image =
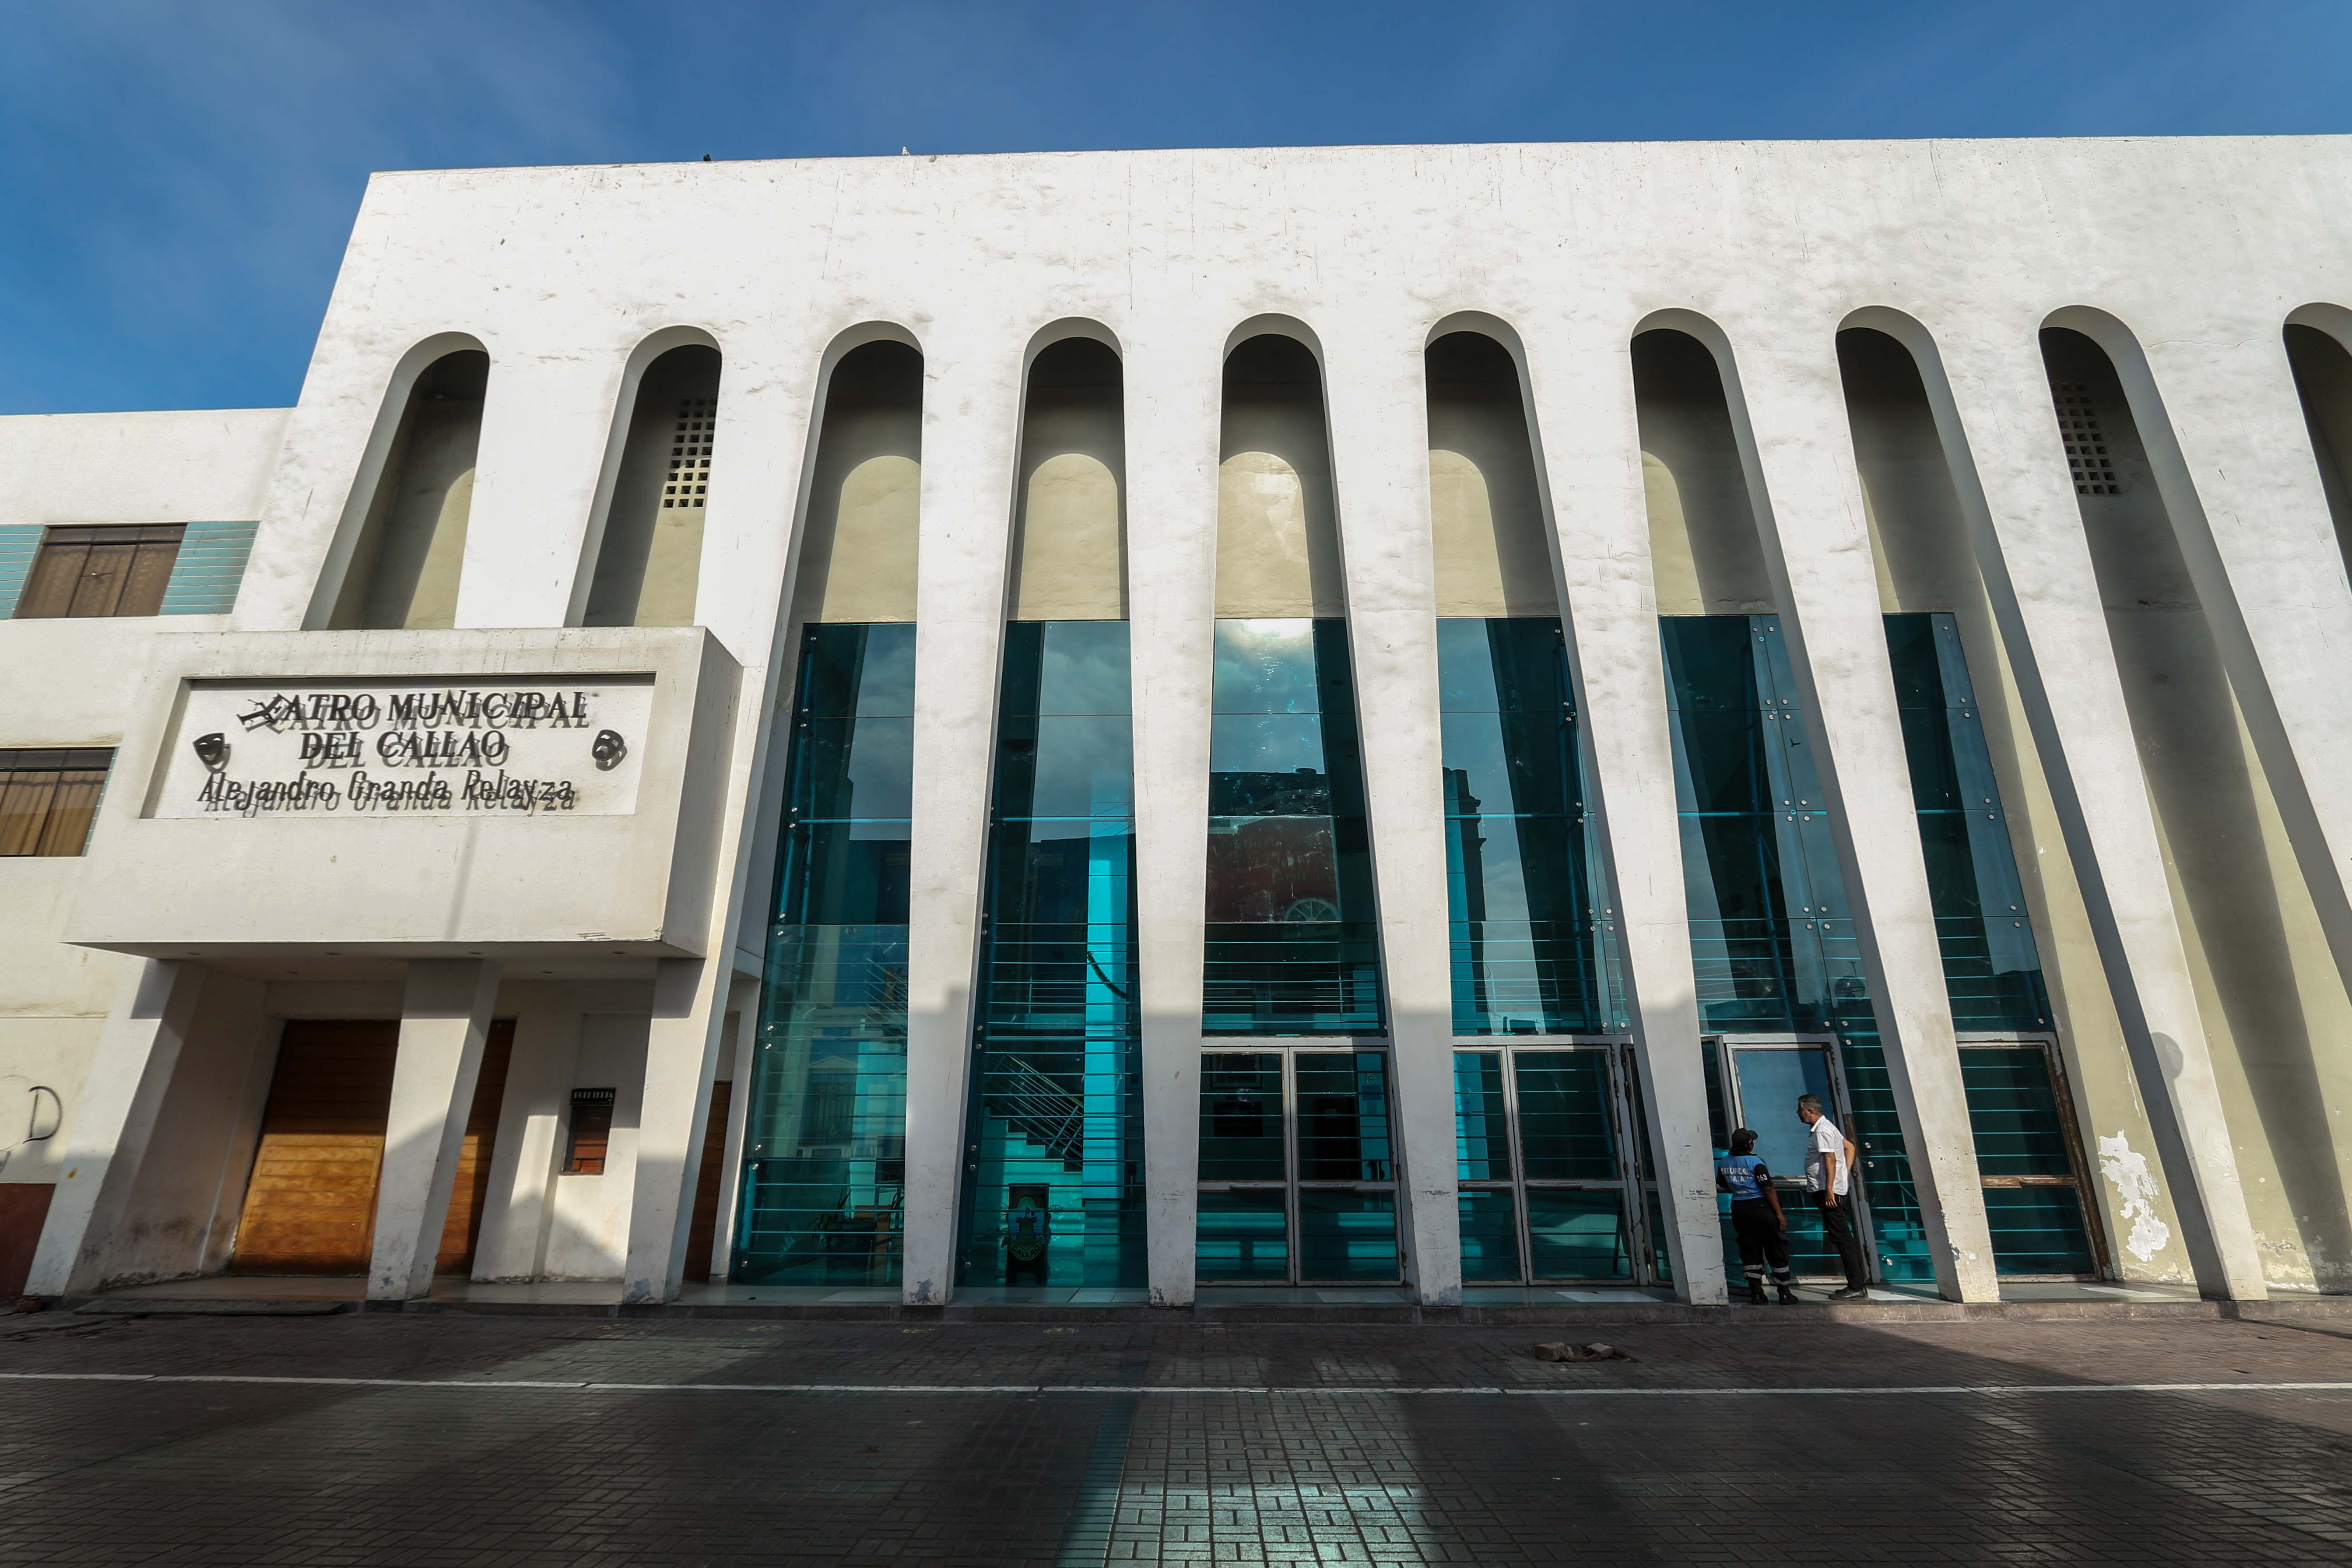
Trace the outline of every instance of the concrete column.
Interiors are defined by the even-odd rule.
[[[1154,322],[1137,329],[1126,352],[1129,590],[1137,815],[1137,940],[1142,1016],[1142,1079],[1150,1288],[1154,1306],[1188,1307],[1194,1295],[1208,793],[1222,384],[1222,346],[1188,320]]]
[[[108,1256],[120,1237],[144,1157],[209,973],[201,963],[130,959],[121,981],[75,1113],[64,1165],[25,1287],[26,1294],[46,1297],[87,1293],[105,1283]]]
[[[756,977],[738,973],[731,978],[728,994],[726,1024],[730,1035],[728,1048],[732,1060],[731,1083],[708,1282],[725,1283],[730,1270],[734,1215],[740,1198],[744,1144],[751,1089],[761,982]]]
[[[1875,575],[1832,331],[1808,319],[1780,336],[1759,330],[1736,365],[1723,334],[1706,323],[1693,323],[1719,362],[1781,621],[1831,821],[1941,1295],[1958,1300],[1998,1300],[1999,1288],[1928,889]]]
[[[411,960],[408,968],[379,1185],[367,1298],[398,1302],[428,1295],[499,979],[499,964],[486,960]]]
[[[561,354],[533,355],[516,348],[492,359],[454,623],[459,627],[564,626],[575,598],[574,588],[592,510],[625,439],[629,410],[616,407],[629,355],[625,344],[584,356],[571,343]],[[628,378],[633,404],[635,377]]]
[[[724,1011],[730,971],[725,948],[713,931],[715,958],[657,960],[639,1121],[623,1292],[624,1304],[650,1304],[674,1300],[680,1288],[717,1056],[724,1042]],[[712,901],[722,910],[731,902],[722,895]]]
[[[1337,508],[1344,565],[1392,1055],[1400,1217],[1418,1299],[1425,1305],[1457,1306],[1462,1299],[1453,1082],[1450,947],[1438,695],[1423,345],[1416,331],[1379,337],[1368,331],[1326,342],[1325,370]]]
[[[2200,1291],[2218,1298],[2263,1299],[2262,1269],[2105,617],[2032,319],[1945,331],[1938,342],[1900,321],[1870,323],[1898,332],[1918,362],[1991,604],[2083,896]]]
[[[1599,826],[1620,938],[1620,951],[1676,1293],[1685,1302],[1722,1304],[1725,1281],[1677,813],[1672,743],[1630,362],[1630,340],[1618,323],[1529,325],[1521,363],[1570,639],[1591,811]]]
[[[752,885],[764,896],[775,864],[751,865],[757,840],[751,787],[768,787],[769,726],[776,716],[776,684],[793,674],[782,647],[784,606],[793,601],[793,544],[775,520],[799,516],[814,407],[807,370],[817,352],[812,341],[746,341],[730,342],[722,390],[725,452],[710,468],[710,507],[703,525],[703,563],[694,595],[694,617],[743,659],[727,757],[727,787],[713,864],[710,922],[700,933],[704,959],[663,959],[654,980],[654,1022],[645,1055],[645,1085],[621,1301],[660,1302],[676,1297],[687,1265],[687,1242],[718,1054],[723,1049],[739,926]]]
[[[2098,321],[2059,321],[2098,337],[2116,365],[2207,620],[2341,974],[2352,981],[2352,727],[2344,722],[2343,671],[2352,664],[2352,595],[2278,321],[2216,324],[2163,335],[2141,354],[2137,342],[2102,317]]]
[[[979,327],[943,331],[927,344],[919,559],[908,994],[908,1075],[903,1299],[909,1305],[944,1305],[953,1287],[959,1183],[966,1173],[965,1108],[971,1048],[979,909],[983,871],[1022,386],[1022,339]]]
[[[541,1010],[518,1014],[504,1100],[499,1114],[488,1186],[488,1201],[476,1249],[475,1279],[486,1281],[533,1279],[543,1272],[555,1173],[564,1152],[562,1144],[580,1037],[580,1014]]]

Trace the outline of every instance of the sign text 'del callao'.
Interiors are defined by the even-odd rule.
[[[610,816],[634,812],[653,690],[645,679],[508,679],[431,682],[402,680],[300,683],[199,683],[191,685],[163,763],[162,781],[150,816],[239,820],[289,816],[398,817],[415,815]]]

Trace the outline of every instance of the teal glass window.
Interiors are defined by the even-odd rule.
[[[1626,1220],[1622,1189],[1531,1186],[1526,1189],[1531,1270],[1537,1279],[1631,1280],[1633,1253]]]
[[[1886,632],[1932,904],[1955,1026],[1962,1030],[2041,1030],[2052,1027],[2050,1005],[1994,768],[1955,617],[1948,613],[1886,616]]]
[[[1326,1048],[1274,1048],[1204,1054],[1202,1062],[1195,1278],[1208,1283],[1394,1283],[1402,1272],[1396,1211],[1393,1137],[1386,1052]]]
[[[1686,893],[1702,1027],[1725,1034],[1815,1033],[1836,1036],[1850,1096],[1848,1131],[1862,1150],[1866,1199],[1882,1278],[1893,1282],[1932,1280],[1926,1235],[1801,700],[1778,616],[1662,618]]]
[[[1465,1282],[1518,1282],[1521,1278],[1515,1193],[1508,1189],[1465,1189],[1458,1192],[1463,1278]]]
[[[1013,622],[1006,628],[967,1143],[961,1219],[958,1284],[1142,1287],[1147,1272],[1133,878],[1134,830],[1128,630],[1124,621]]]
[[[1581,771],[1564,631],[1558,618],[1440,619],[1437,626],[1454,1033],[1463,1036],[1593,1032],[1622,1025],[1613,924],[1584,807]]]
[[[1961,1069],[1998,1273],[2007,1276],[2084,1275],[2097,1272],[2097,1262],[2082,1199],[2082,1176],[2049,1048],[2039,1042],[1969,1043],[1960,1048]]]
[[[1383,1031],[1377,935],[1357,720],[1344,620],[1225,619],[1215,623],[1202,1029],[1212,1036],[1369,1035]]]
[[[1388,1182],[1393,1180],[1386,1056],[1383,1052],[1301,1052],[1295,1059],[1298,1175],[1304,1182]]]
[[[1937,613],[1886,616],[1885,628],[1929,889],[1954,1024],[1965,1032],[2045,1031],[2054,1023],[1999,784],[1955,616]],[[2079,1194],[2081,1175],[2045,1047],[2023,1042],[2014,1046],[1969,1046],[1962,1051],[1963,1072],[1998,1272],[2007,1276],[2095,1272],[2095,1258]]]
[[[1204,1280],[1281,1284],[1290,1278],[1286,1194],[1279,1189],[1251,1189],[1205,1190],[1199,1193],[1195,1262],[1196,1277]]]
[[[784,799],[746,1120],[743,1178],[731,1248],[730,1277],[742,1281],[846,1287],[896,1285],[901,1275],[906,1063],[906,967],[915,626],[909,624],[809,626],[802,638],[785,759]]]
[[[1341,1283],[1393,1282],[1401,1274],[1394,1193],[1301,1188],[1298,1193],[1300,1276],[1304,1280]]]
[[[1592,1044],[1570,1049],[1530,1047],[1456,1050],[1454,1060],[1457,1171],[1465,1281],[1526,1283],[1552,1280],[1633,1282],[1671,1279],[1644,1131],[1629,1147],[1619,1113],[1619,1072],[1639,1115],[1634,1063],[1622,1044]],[[1638,1227],[1631,1217],[1642,1202],[1645,1224]]]
[[[1490,1051],[1462,1051],[1455,1053],[1455,1101],[1457,1133],[1457,1177],[1460,1182],[1509,1181],[1513,1175],[1507,1129],[1507,1111],[1500,1053]]]

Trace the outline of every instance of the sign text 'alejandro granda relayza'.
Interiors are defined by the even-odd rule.
[[[167,751],[151,816],[241,819],[283,816],[614,816],[634,811],[653,690],[650,679],[624,677],[260,683],[196,682],[188,687]]]

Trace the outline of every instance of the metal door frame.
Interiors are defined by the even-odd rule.
[[[1639,1071],[1631,1053],[1637,1047],[1626,1036],[1555,1036],[1461,1037],[1452,1042],[1454,1055],[1485,1054],[1500,1057],[1506,1121],[1507,1179],[1457,1183],[1457,1190],[1505,1191],[1512,1194],[1520,1285],[1591,1285],[1627,1288],[1658,1284],[1654,1239],[1650,1233],[1647,1198],[1655,1183],[1643,1179],[1643,1134],[1632,1075]],[[1515,1058],[1521,1051],[1551,1054],[1578,1050],[1605,1052],[1608,1103],[1618,1174],[1614,1180],[1529,1178],[1526,1173]],[[1614,1186],[1619,1193],[1629,1258],[1629,1275],[1622,1279],[1607,1276],[1537,1277],[1533,1272],[1531,1226],[1527,1194],[1530,1188],[1594,1190]],[[1498,1286],[1504,1281],[1479,1281],[1479,1286]]]
[[[1265,1055],[1279,1058],[1286,1177],[1281,1181],[1196,1181],[1196,1191],[1265,1191],[1278,1188],[1284,1193],[1286,1272],[1284,1281],[1221,1279],[1197,1274],[1197,1284],[1271,1289],[1316,1287],[1378,1289],[1405,1282],[1406,1246],[1396,1177],[1400,1133],[1395,1107],[1395,1052],[1386,1038],[1362,1039],[1339,1037],[1326,1040],[1306,1039],[1274,1041],[1238,1039],[1230,1047],[1209,1048],[1212,1040],[1204,1039],[1202,1056]],[[1306,1180],[1299,1175],[1298,1110],[1295,1058],[1306,1054],[1354,1056],[1375,1053],[1381,1055],[1389,1108],[1390,1179],[1385,1182]],[[1298,1195],[1302,1188],[1318,1191],[1386,1192],[1391,1195],[1391,1212],[1396,1229],[1397,1276],[1390,1279],[1316,1279],[1304,1276]],[[1198,1227],[1195,1221],[1195,1267],[1198,1270]]]
[[[1883,1283],[1872,1205],[1864,1172],[1865,1143],[1850,1123],[1853,1099],[1846,1081],[1838,1037],[1832,1034],[1770,1032],[1751,1034],[1720,1033],[1703,1037],[1702,1046],[1717,1054],[1717,1079],[1727,1131],[1752,1124],[1746,1120],[1736,1066],[1737,1052],[1748,1049],[1820,1049],[1825,1053],[1831,1083],[1832,1120],[1857,1148],[1855,1166],[1849,1173],[1849,1199],[1868,1278],[1873,1284]],[[1792,1177],[1775,1177],[1776,1189],[1785,1180],[1795,1182],[1794,1189],[1780,1188],[1784,1203],[1790,1189],[1803,1194],[1809,1206],[1811,1199],[1801,1170]],[[1799,1276],[1807,1280],[1843,1279],[1843,1275]]]

